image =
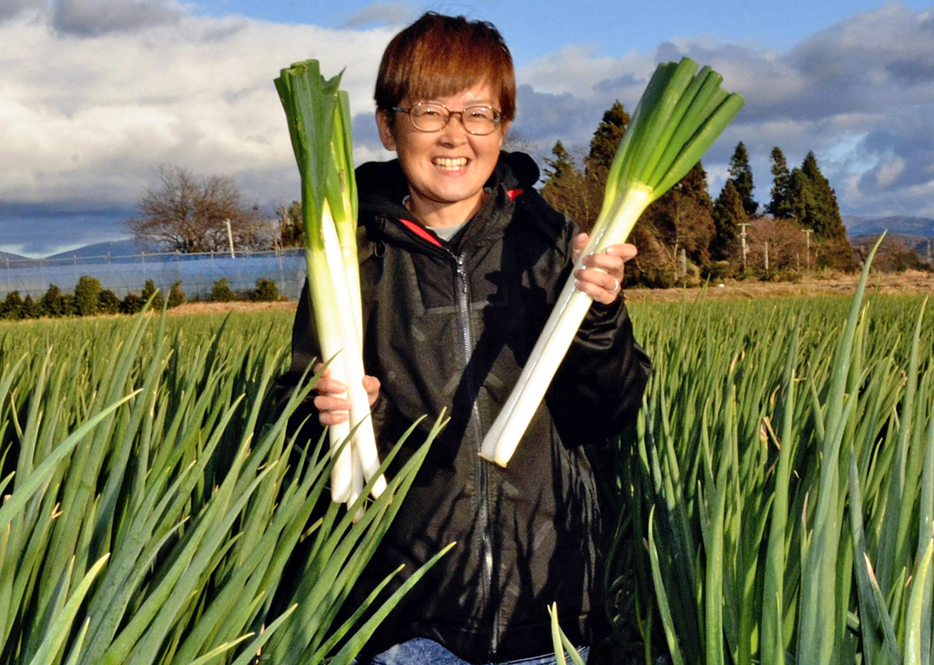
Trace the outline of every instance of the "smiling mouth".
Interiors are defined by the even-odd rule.
[[[458,158],[439,158],[441,157],[432,159],[432,163],[441,170],[446,171],[456,171],[466,167],[468,162],[467,158],[462,157]]]

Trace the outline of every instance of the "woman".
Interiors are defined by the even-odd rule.
[[[402,601],[360,657],[374,663],[553,662],[547,605],[557,601],[564,629],[575,644],[590,645],[603,631],[599,513],[593,474],[581,445],[605,442],[635,416],[647,378],[648,360],[636,344],[620,291],[624,262],[636,255],[634,246],[621,243],[585,260],[586,267],[575,274],[578,286],[596,300],[508,468],[502,469],[478,457],[480,443],[512,389],[587,236],[548,206],[533,188],[540,174],[529,156],[499,151],[515,112],[516,84],[509,50],[492,24],[428,13],[396,36],[384,53],[376,88],[377,120],[381,141],[399,157],[391,162],[363,164],[357,171],[361,224],[367,231],[360,250],[365,328],[364,360],[378,440],[387,448],[422,414],[429,424],[445,408],[452,419],[434,444],[380,549],[358,585],[360,601],[375,582],[402,563],[412,572],[450,541],[458,543]],[[292,377],[299,375],[318,353],[306,295],[300,304],[293,333]],[[321,426],[347,420],[344,386],[326,376],[318,382],[314,406]]]

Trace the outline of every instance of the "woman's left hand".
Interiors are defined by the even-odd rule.
[[[636,256],[637,252],[635,245],[628,243],[624,243],[609,246],[604,253],[597,253],[585,257],[583,262],[585,267],[575,271],[576,287],[590,295],[594,300],[606,304],[614,302],[620,295],[625,263]],[[574,261],[576,262],[585,248],[589,240],[588,234],[582,233],[575,237],[572,247]]]

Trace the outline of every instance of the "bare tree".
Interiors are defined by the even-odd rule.
[[[154,188],[148,188],[138,202],[139,217],[127,221],[126,226],[136,240],[149,244],[156,244],[167,250],[188,253],[225,251],[229,247],[226,223],[229,219],[235,246],[239,249],[249,250],[264,249],[270,244],[269,234],[260,219],[257,206],[246,206],[232,177],[226,176],[200,176],[185,168],[161,165],[157,170],[159,185]]]

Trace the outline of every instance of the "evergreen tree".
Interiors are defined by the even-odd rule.
[[[606,111],[591,140],[589,153],[587,157],[587,172],[597,176],[602,171],[603,181],[600,188],[602,192],[606,176],[623,135],[631,119],[623,104],[616,100],[610,109]]]
[[[775,218],[788,218],[794,215],[790,199],[791,175],[788,168],[785,156],[779,146],[774,146],[770,156],[772,163],[771,171],[773,178],[773,184],[771,190],[771,200],[767,211]]]
[[[587,179],[574,162],[573,158],[559,140],[552,149],[553,159],[546,159],[545,181],[542,187],[541,194],[549,204],[580,224],[585,230],[591,228],[599,209],[594,212],[594,194]]]
[[[172,285],[169,291],[167,301],[167,307],[170,308],[178,307],[186,302],[186,296],[181,287],[181,281],[175,281]]]
[[[747,220],[742,197],[736,188],[733,180],[728,180],[713,207],[714,236],[711,246],[711,253],[715,258],[724,259],[728,257],[740,233],[740,224]]]
[[[150,311],[154,311],[158,312],[162,310],[165,304],[165,301],[160,291],[159,293],[152,279],[145,281],[144,287],[141,292],[141,297],[145,303],[152,299],[150,306]]]
[[[65,315],[65,306],[62,294],[58,286],[50,283],[49,288],[39,301],[39,308],[40,316],[55,317],[60,317]]]
[[[546,168],[544,169],[544,173],[546,180],[546,186],[548,181],[560,181],[565,178],[576,169],[573,158],[563,145],[559,139],[552,149],[553,159],[545,159]]]
[[[24,318],[31,319],[39,318],[40,314],[38,305],[29,294],[23,299],[23,310]]]
[[[805,224],[814,230],[815,234],[819,238],[846,239],[846,234],[835,193],[827,179],[820,170],[813,152],[808,152],[801,166],[801,171],[807,179],[814,204],[814,208]]]
[[[835,193],[826,177],[821,172],[813,152],[809,152],[800,167],[791,171],[789,191],[789,205],[796,219],[802,226],[813,230],[818,250],[818,265],[851,271],[857,267],[856,259],[846,234]]]
[[[747,151],[743,142],[739,142],[730,161],[728,172],[735,189],[741,199],[746,216],[750,217],[755,216],[758,206],[752,195],[754,187],[753,176]]]

